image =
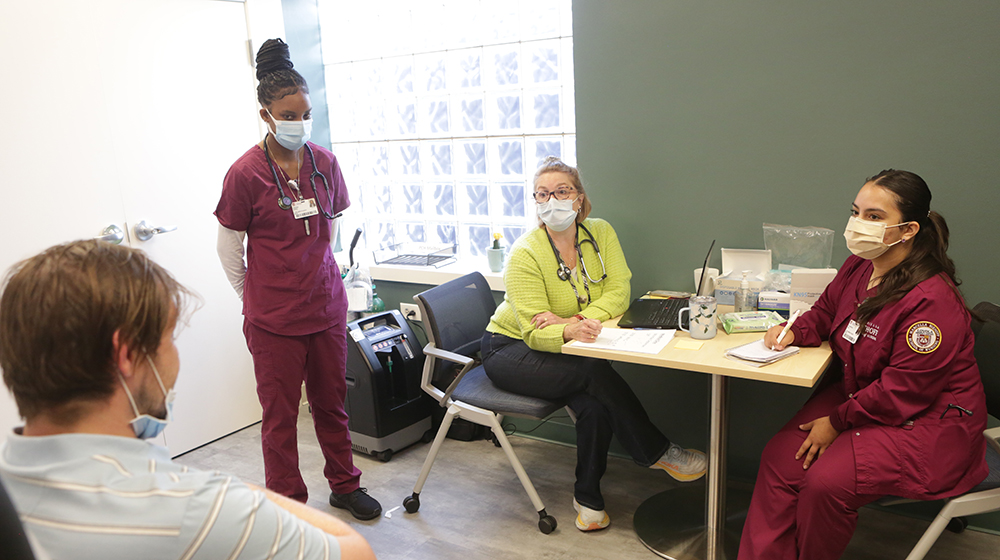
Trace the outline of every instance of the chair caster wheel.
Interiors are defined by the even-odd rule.
[[[955,517],[950,520],[946,527],[950,531],[954,533],[959,534],[963,532],[967,528],[968,524],[967,520],[963,517]]]
[[[403,506],[407,513],[414,513],[419,510],[420,504],[419,498],[415,493],[413,496],[407,497],[403,500]]]
[[[557,522],[555,518],[549,515],[541,516],[538,523],[539,530],[544,534],[549,534],[553,532],[557,526]]]

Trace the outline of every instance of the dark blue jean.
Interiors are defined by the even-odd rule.
[[[604,500],[600,491],[600,481],[606,470],[608,449],[614,434],[638,465],[645,467],[655,464],[671,443],[650,420],[642,405],[629,386],[606,360],[531,350],[522,340],[486,332],[482,340],[483,365],[488,376],[497,387],[514,393],[566,403],[576,415],[577,455],[575,498],[581,505],[597,510],[604,510]]]

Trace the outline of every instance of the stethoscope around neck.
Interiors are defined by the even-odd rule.
[[[582,300],[572,279],[572,271],[564,262],[551,236],[546,229],[546,234],[558,263],[557,275],[560,280],[569,282],[577,296],[578,301],[582,304],[590,300],[589,283],[598,283],[607,278],[605,263],[595,239],[589,229],[581,223],[577,223],[577,239],[574,244],[577,253],[579,266],[582,272],[583,283],[587,296],[586,300]],[[586,243],[590,243],[602,267],[602,273],[600,277],[595,279],[590,275],[583,257],[582,246]],[[579,229],[583,230],[590,239],[579,239]]]
[[[333,209],[332,194],[328,180],[323,173],[319,172],[316,165],[315,157],[312,149],[307,142],[304,146],[309,156],[312,168],[312,172],[309,178],[315,195],[318,208],[326,219],[334,219]],[[278,205],[281,210],[287,210],[291,208],[293,199],[285,194],[273,163],[270,157],[267,142],[267,136],[264,139],[264,148],[265,156],[279,192]],[[330,207],[330,211],[327,211],[320,202],[319,191],[316,187],[315,181],[317,176],[321,179]],[[302,198],[301,193],[298,189],[297,184],[297,180],[288,180],[289,186],[298,193],[300,199]]]

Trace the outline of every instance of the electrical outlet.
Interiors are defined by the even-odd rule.
[[[408,319],[412,321],[420,321],[422,320],[419,307],[415,304],[405,303],[400,303],[400,310],[404,318]]]

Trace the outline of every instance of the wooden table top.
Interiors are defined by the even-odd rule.
[[[668,345],[657,354],[649,354],[627,351],[592,348],[580,345],[574,341],[565,344],[562,349],[563,354],[602,358],[616,361],[662,367],[805,387],[813,387],[832,359],[832,352],[827,341],[818,347],[802,347],[796,355],[757,368],[724,356],[725,350],[763,338],[763,332],[728,334],[720,327],[715,338],[704,340],[691,339],[689,333],[678,330]],[[703,343],[699,349],[676,348],[677,343],[683,340]],[[617,328],[617,317],[604,322],[604,328]]]

